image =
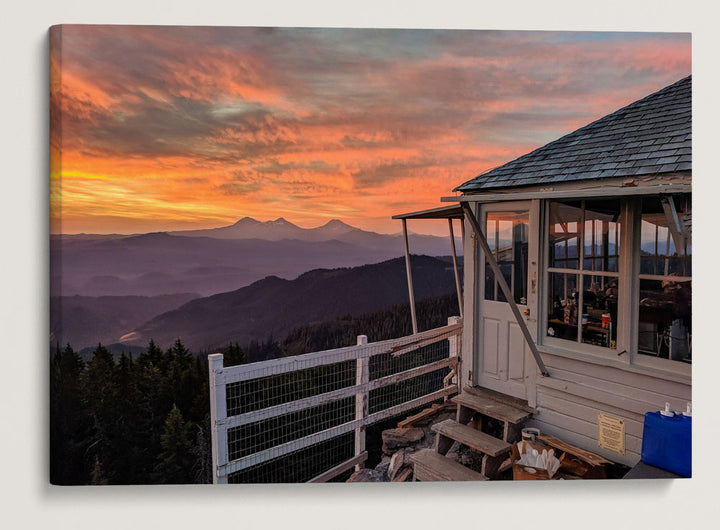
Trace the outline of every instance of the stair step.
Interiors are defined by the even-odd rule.
[[[530,417],[532,413],[498,401],[486,396],[467,392],[463,393],[452,398],[451,401],[459,405],[473,410],[490,417],[506,422],[516,424],[521,422]]]
[[[481,481],[488,480],[488,478],[430,449],[423,449],[409,456],[413,464],[413,474],[414,480],[423,481]]]
[[[462,388],[462,393],[467,392],[474,395],[487,397],[525,411],[529,413],[536,413],[535,409],[529,406],[527,400],[525,400],[501,393],[487,388],[470,386],[469,385]]]
[[[498,456],[509,452],[511,448],[511,444],[468,426],[460,424],[450,418],[432,426],[431,429],[437,433],[457,441],[465,445],[478,452],[491,456]]]

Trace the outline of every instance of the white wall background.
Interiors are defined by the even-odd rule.
[[[5,528],[199,528],[213,526],[251,528],[365,528],[391,526],[430,528],[446,524],[477,528],[489,524],[543,528],[602,528],[653,523],[653,528],[681,528],[691,522],[710,520],[718,472],[701,464],[713,441],[720,438],[717,394],[713,389],[718,367],[718,342],[712,338],[718,312],[716,276],[710,276],[718,253],[714,209],[719,173],[715,157],[718,119],[717,30],[718,11],[710,1],[612,0],[591,3],[552,0],[503,2],[403,0],[321,1],[121,0],[109,3],[90,0],[30,0],[5,3],[2,10],[0,100],[2,163],[0,167],[2,230],[7,240],[0,258],[0,323],[2,354],[0,373],[1,463],[0,519]],[[694,403],[696,479],[670,482],[615,482],[451,484],[335,485],[242,486],[220,489],[208,487],[140,487],[58,488],[47,485],[47,402],[48,256],[48,120],[48,26],[60,23],[462,28],[473,29],[636,30],[693,31],[695,211],[695,326]]]

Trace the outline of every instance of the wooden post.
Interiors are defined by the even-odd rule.
[[[458,300],[459,310],[459,314],[461,318],[463,315],[463,307],[462,292],[457,261],[456,245],[455,244],[453,226],[453,222],[452,218],[448,218],[449,230],[450,238],[451,242],[453,263],[454,267],[454,271],[456,286]]]
[[[212,456],[213,484],[227,484],[228,480],[224,470],[221,474],[220,469],[228,463],[227,430],[225,423],[227,416],[226,389],[224,381],[218,381],[219,377],[223,371],[223,354],[213,354],[208,357],[209,369],[210,412]]]
[[[494,273],[497,281],[511,309],[529,347],[540,371],[543,376],[550,376],[540,356],[535,343],[515,301],[512,293],[499,267],[483,233],[479,224],[468,203],[464,202],[461,204],[465,212],[466,217],[470,223],[482,248],[486,258]]]
[[[458,385],[458,393],[461,389],[459,383],[461,376],[461,370],[462,358],[460,354],[461,338],[456,333],[448,338],[449,346],[449,358],[457,357],[457,363],[454,369],[456,375],[452,378],[451,382]],[[448,318],[448,325],[454,325],[460,323],[460,317],[454,316]]]
[[[356,362],[356,385],[359,386],[369,383],[369,358],[363,351]],[[369,410],[369,395],[367,390],[365,389],[355,395],[356,401],[356,409],[355,420],[363,420],[368,416]],[[366,444],[365,433],[366,425],[362,424],[355,429],[355,457],[361,455],[365,450]],[[362,346],[367,344],[367,335],[359,335],[357,338],[357,345]],[[364,467],[364,460],[355,465],[355,470],[358,471]]]
[[[411,270],[407,226],[406,220],[404,217],[402,220],[405,249],[406,272],[407,278],[411,313],[413,334],[417,334],[418,332],[416,312]]]

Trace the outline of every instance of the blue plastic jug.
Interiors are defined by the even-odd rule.
[[[669,403],[663,411],[646,413],[644,419],[641,459],[644,463],[667,470],[684,477],[691,477],[692,425],[692,418],[689,405],[686,414],[676,414],[669,410]]]

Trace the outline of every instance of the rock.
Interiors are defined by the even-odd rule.
[[[409,460],[408,456],[414,452],[405,448],[401,449],[394,454],[391,459],[387,474],[390,481],[394,480],[398,473],[405,464],[409,464]]]
[[[383,455],[379,464],[376,465],[374,469],[384,475],[387,475],[391,460],[391,456]]]
[[[346,482],[386,482],[387,480],[384,473],[371,469],[365,468],[355,472],[350,476]]]
[[[397,428],[383,431],[382,436],[383,444],[382,449],[384,453],[390,455],[397,449],[404,447],[407,447],[423,439],[425,434],[422,428]]]

